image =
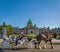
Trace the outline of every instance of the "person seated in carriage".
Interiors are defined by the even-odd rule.
[[[21,40],[25,37],[26,37],[26,35],[22,33],[21,33],[17,39],[16,40],[15,44],[17,47],[17,44],[20,44]],[[18,41],[19,41],[20,42],[18,42]]]

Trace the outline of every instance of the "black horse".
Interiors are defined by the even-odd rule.
[[[46,45],[45,44],[49,41],[51,45],[51,48],[54,48],[52,42],[52,38],[56,38],[56,33],[50,33],[46,34],[42,33],[38,33],[40,34],[36,36],[37,43],[34,44],[36,45],[35,48],[37,47],[41,49],[42,48],[38,45],[41,43],[42,39],[45,43],[43,46],[43,48],[46,48]]]

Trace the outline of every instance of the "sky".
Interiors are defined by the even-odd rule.
[[[0,0],[0,24],[1,26],[4,21],[6,24],[11,24],[13,26],[17,27],[17,26],[21,28],[26,26],[29,19],[30,17],[31,19],[33,24],[36,24],[38,28],[39,27],[40,28],[41,27],[45,27],[43,26],[48,27],[49,26],[51,28],[60,27],[60,0]]]

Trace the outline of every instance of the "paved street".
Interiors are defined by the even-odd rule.
[[[14,50],[10,51],[13,52],[60,52],[60,45],[53,45],[56,47],[53,49],[51,49],[48,45],[46,49],[26,49]]]
[[[45,45],[47,45],[47,48],[45,49],[31,49],[21,48],[13,49],[9,52],[60,52],[60,40],[55,40],[54,38],[53,43],[53,44],[55,48],[53,49],[52,50],[49,43]]]

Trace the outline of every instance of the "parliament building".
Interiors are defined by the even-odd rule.
[[[38,27],[37,28],[35,24],[34,26],[31,20],[32,19],[29,19],[27,23],[26,27],[22,28],[16,27],[14,27],[14,34],[20,34],[22,32],[25,34],[36,34],[36,35],[40,32],[41,32],[39,28]]]

